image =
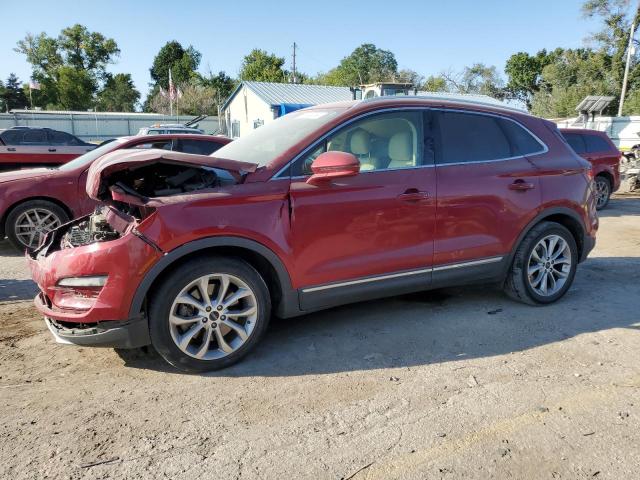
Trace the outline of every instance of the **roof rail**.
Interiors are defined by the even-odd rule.
[[[362,100],[362,102],[372,102],[388,100],[404,100],[409,101],[414,99],[437,100],[447,101],[466,104],[470,105],[487,106],[499,109],[521,113],[529,113],[522,109],[505,104],[501,101],[485,95],[479,96],[471,94],[462,94],[438,93],[434,92],[433,94],[412,95],[400,96],[381,96]]]

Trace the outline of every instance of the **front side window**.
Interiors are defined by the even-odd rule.
[[[328,151],[338,151],[350,153],[356,156],[360,162],[360,172],[405,168],[412,168],[423,165],[423,144],[422,111],[417,111],[383,113],[368,117],[350,124],[327,138],[311,152],[297,160],[292,167],[291,176],[303,176],[311,174],[311,164],[322,153]]]

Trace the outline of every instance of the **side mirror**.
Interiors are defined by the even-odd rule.
[[[314,161],[311,166],[312,176],[308,179],[306,183],[312,185],[317,185],[330,182],[335,179],[353,176],[357,175],[360,170],[360,163],[356,156],[350,153],[335,151],[330,151],[320,154]]]

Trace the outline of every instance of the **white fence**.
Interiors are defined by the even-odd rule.
[[[46,127],[70,133],[86,141],[101,141],[107,139],[136,134],[140,128],[159,123],[182,123],[192,120],[192,116],[171,117],[159,114],[135,113],[79,112],[22,110],[14,110],[9,113],[0,113],[0,130],[14,126],[33,126]],[[209,134],[217,132],[219,128],[218,117],[211,116],[199,122],[198,127]]]

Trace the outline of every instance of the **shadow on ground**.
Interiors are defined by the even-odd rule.
[[[0,279],[0,302],[25,300],[29,300],[34,298],[37,292],[37,285],[31,280],[12,280]]]
[[[609,204],[603,209],[597,212],[599,217],[612,217],[635,216],[640,216],[640,203],[638,200],[640,194],[617,194],[611,198]]]
[[[637,330],[636,322],[640,322],[640,258],[592,258],[580,265],[574,286],[560,303],[544,307],[531,307],[511,301],[498,290],[485,287],[468,287],[425,292],[346,306],[291,319],[273,319],[265,338],[253,353],[233,367],[206,375],[233,377],[306,375],[422,365],[506,354],[557,342],[586,333],[621,327]],[[179,373],[167,365],[151,348],[147,350],[119,351],[127,366]],[[608,315],[607,311],[626,312],[621,315]]]

